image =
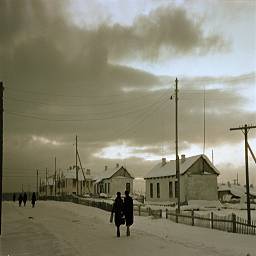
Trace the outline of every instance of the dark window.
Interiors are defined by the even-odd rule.
[[[108,183],[108,193],[110,193],[110,183]]]
[[[175,181],[175,198],[178,198],[178,181]]]
[[[160,198],[160,185],[161,184],[157,183],[157,198]]]
[[[153,183],[150,183],[150,198],[153,198]]]
[[[105,183],[104,186],[104,193],[107,193],[107,183]]]
[[[126,183],[126,190],[130,192],[130,183]]]
[[[173,198],[173,183],[171,182],[169,182],[169,198]]]
[[[73,179],[73,187],[76,187],[76,179]]]

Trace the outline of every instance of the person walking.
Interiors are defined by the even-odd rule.
[[[117,230],[117,237],[120,237],[120,225],[124,224],[123,211],[123,201],[121,197],[121,193],[119,192],[116,193],[116,198],[113,205],[111,215],[112,218],[110,219],[113,219],[113,214],[115,215],[114,217],[115,223]]]
[[[32,206],[34,208],[36,200],[36,196],[35,192],[33,192],[31,200]]]
[[[16,200],[16,195],[17,194],[13,193],[13,202],[17,201]]]
[[[124,205],[124,211],[125,219],[127,230],[126,235],[129,236],[130,236],[130,227],[133,223],[134,218],[133,209],[133,201],[132,197],[129,196],[129,191],[126,190],[125,192]]]
[[[19,206],[20,208],[21,206],[23,199],[21,192],[18,198]]]
[[[26,206],[27,196],[26,191],[23,196],[23,198],[24,208]]]

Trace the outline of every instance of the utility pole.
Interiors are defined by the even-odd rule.
[[[76,152],[76,165],[75,163],[76,169],[76,185],[77,193],[76,193],[78,197],[79,188],[78,181],[78,172],[77,159],[78,161],[77,156],[77,135],[76,137],[76,146],[75,144],[76,150],[75,148]]]
[[[56,171],[56,156],[55,159],[55,174],[54,178],[55,192],[55,198],[56,196],[56,188],[57,190],[56,183],[56,174],[57,176]]]
[[[206,130],[205,125],[206,127],[206,122],[205,109],[206,105],[205,98],[205,85],[204,88],[204,92],[203,96],[204,94],[204,98],[203,113],[203,154],[205,154],[205,150],[206,136],[205,134]]]
[[[250,191],[249,174],[248,156],[248,133],[250,129],[255,129],[256,127],[256,126],[250,125],[244,124],[246,125],[236,128],[230,128],[230,131],[236,130],[240,130],[244,133],[245,139],[245,146],[244,144],[245,152],[245,162],[246,180],[246,185],[247,203],[247,217],[248,225],[251,225],[251,219],[250,202]]]
[[[36,187],[37,199],[39,194],[38,187],[38,169],[36,172]]]
[[[46,184],[45,188],[46,186],[46,201],[47,199],[47,179],[48,181],[47,172],[47,167],[46,169],[46,181],[45,186]]]
[[[176,174],[178,189],[177,187],[178,196],[177,194],[178,200],[178,211],[180,214],[180,172],[178,148],[178,80],[176,77],[175,84],[175,140],[176,158]]]
[[[60,172],[60,168],[59,171],[59,177],[58,182],[59,192],[59,196],[61,193],[61,183]]]
[[[3,82],[0,82],[0,92],[1,96],[0,111],[0,130],[1,128],[0,135],[1,139],[0,140],[0,236],[2,233],[2,198],[3,174],[3,110],[3,90],[4,92]]]

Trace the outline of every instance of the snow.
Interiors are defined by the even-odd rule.
[[[256,256],[255,236],[234,234],[220,231],[178,224],[166,219],[155,219],[148,217],[135,216],[135,222],[131,230],[131,237],[125,237],[125,226],[121,227],[121,238],[115,238],[115,226],[109,223],[110,213],[96,208],[76,204],[68,202],[39,201],[35,208],[27,207],[19,207],[12,202],[3,202],[3,234],[0,241],[0,256],[23,256],[27,255],[40,256],[110,256],[119,255],[126,256],[130,255],[146,256],[155,255],[164,256],[169,255],[210,256],[236,256],[240,255],[246,256],[249,252],[251,256]]]

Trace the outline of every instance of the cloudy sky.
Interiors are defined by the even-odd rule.
[[[221,172],[219,182],[233,180],[238,172],[242,184],[244,180],[244,161],[243,134],[239,131],[230,132],[228,128],[246,124],[256,124],[256,25],[256,1],[206,1],[128,0],[124,1],[112,0],[107,1],[99,0],[54,0],[0,0],[0,78],[4,83],[4,191],[20,190],[22,183],[25,190],[34,189],[36,168],[43,179],[45,167],[53,173],[55,156],[57,160],[57,168],[62,170],[75,163],[75,135],[78,136],[79,151],[85,168],[91,168],[92,172],[99,172],[103,170],[104,165],[112,166],[118,162],[124,165],[137,177],[142,177],[158,161],[163,157],[174,160],[174,110],[174,101],[169,99],[174,92],[175,78],[179,79],[179,153],[189,156],[203,153],[204,90],[205,94],[206,139],[206,153],[211,160],[212,149],[214,153],[214,162]],[[256,129],[249,132],[249,142],[254,151],[256,150]],[[256,166],[250,157],[251,182],[256,184]]]

